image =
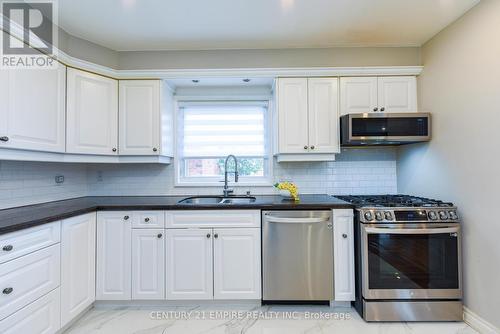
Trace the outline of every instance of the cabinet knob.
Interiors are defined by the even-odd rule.
[[[347,238],[347,234],[342,234],[342,236],[344,239]]]
[[[144,220],[146,223],[150,221],[150,218],[148,217],[147,216]]]
[[[157,148],[153,148],[153,152],[157,152],[159,150]]]
[[[372,110],[375,112],[379,111],[378,110],[378,107],[376,107]]]
[[[157,235],[157,239],[158,237],[159,239],[162,238],[162,233],[160,233]]]
[[[215,240],[216,239],[218,238],[218,234],[216,232],[214,235]]]
[[[382,107],[381,110],[381,112],[385,111],[385,107]]]
[[[13,289],[12,287],[9,287],[2,290],[3,294],[8,294],[12,293]]]
[[[13,247],[12,245],[5,245],[7,246],[3,246],[2,250],[5,251],[10,251],[14,248]]]
[[[208,238],[212,237],[211,236],[209,233],[205,236]]]
[[[116,148],[112,148],[112,151],[115,152],[118,150]]]
[[[314,144],[312,147],[311,145],[311,149],[314,150],[315,148]]]
[[[3,137],[0,137],[0,141],[5,142],[9,141],[9,137],[5,136],[1,136]]]
[[[307,151],[308,147],[307,145],[303,147],[305,148],[303,149],[306,149]]]
[[[127,214],[125,217],[124,215],[124,220],[128,220],[129,218],[129,217]]]

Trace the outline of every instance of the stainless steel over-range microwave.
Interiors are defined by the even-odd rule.
[[[341,117],[341,144],[344,146],[385,145],[399,145],[420,142],[429,141],[431,137],[431,117],[429,113],[417,112],[419,113],[369,113],[349,114]]]

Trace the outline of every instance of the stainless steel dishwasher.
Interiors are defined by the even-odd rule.
[[[333,267],[333,243],[332,220],[330,211],[265,211],[262,213],[263,231],[263,301],[324,301],[333,300],[334,296]]]

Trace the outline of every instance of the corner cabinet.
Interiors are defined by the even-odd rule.
[[[340,80],[340,114],[343,115],[353,113],[402,112],[414,112],[418,111],[417,104],[417,88],[415,76],[389,76],[385,77],[342,77]]]
[[[0,148],[6,148],[39,151],[56,152],[65,152],[65,113],[66,91],[66,66],[59,64],[56,69],[31,69],[27,70],[13,69],[0,69]]]
[[[351,301],[355,300],[355,291],[354,248],[354,236],[353,209],[336,209],[331,211],[333,212],[333,235],[334,251],[334,295],[335,301]]]
[[[173,102],[171,99],[171,93],[166,85],[159,80],[119,80],[119,147],[120,155],[155,155],[172,156],[173,150],[172,136],[173,130]]]
[[[68,68],[67,75],[67,123],[66,152],[80,154],[113,155],[118,155],[118,81],[110,78],[72,68]]]
[[[338,78],[279,78],[276,82],[275,92],[276,112],[278,128],[277,145],[277,151],[278,161],[315,161],[334,160],[333,154],[340,152],[339,137],[338,90]]]
[[[85,310],[95,302],[95,267],[96,245],[96,212],[70,218],[62,221],[61,246],[61,327],[63,327]]]

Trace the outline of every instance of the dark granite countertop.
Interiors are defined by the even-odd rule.
[[[85,197],[12,208],[0,210],[0,234],[2,234],[59,220],[98,210],[104,211],[108,210],[180,210],[245,209],[284,210],[312,210],[354,208],[352,204],[327,195],[301,195],[299,202],[286,200],[279,196],[263,195],[255,196],[257,201],[246,204],[178,204],[178,201],[188,196],[117,196]]]

